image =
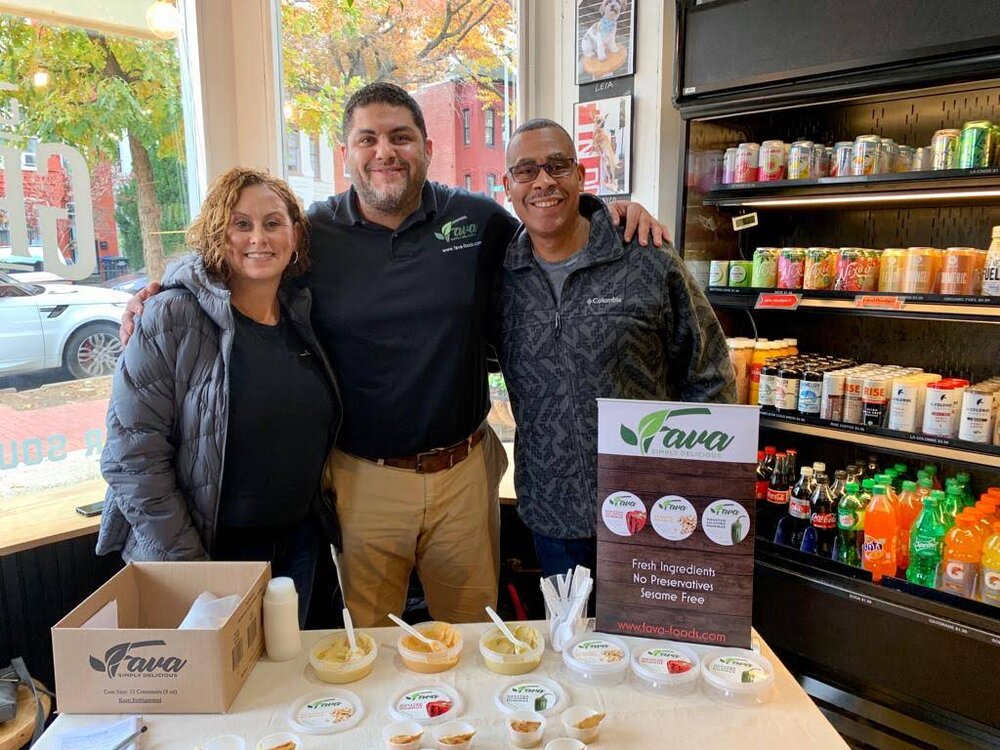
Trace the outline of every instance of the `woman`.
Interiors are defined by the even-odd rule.
[[[270,560],[273,574],[292,576],[299,592],[299,619],[305,621],[319,547],[318,527],[329,528],[333,511],[320,494],[322,468],[340,422],[341,408],[335,378],[309,324],[311,298],[308,291],[283,283],[308,268],[307,218],[287,183],[257,171],[235,168],[214,182],[198,216],[186,234],[194,254],[170,266],[163,281],[164,291],[149,300],[116,370],[107,420],[108,438],[102,458],[102,472],[109,485],[97,547],[99,555],[120,550],[125,560]]]

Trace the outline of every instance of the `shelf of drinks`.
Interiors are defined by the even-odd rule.
[[[886,576],[876,583],[868,571],[757,537],[755,544],[755,565],[780,569],[783,574],[797,576],[808,584],[865,607],[872,607],[961,636],[967,637],[1000,647],[1000,609],[979,601],[943,591],[914,584],[902,577]]]
[[[941,438],[800,416],[796,414],[786,414],[770,411],[761,411],[760,426],[764,428],[851,443],[862,443],[872,449],[880,449],[896,454],[931,458],[983,468],[1000,469],[1000,445],[981,444],[962,440]]]
[[[725,308],[756,308],[762,295],[798,295],[796,305],[774,305],[774,299],[766,300],[761,309],[795,310],[803,308],[838,313],[895,317],[926,318],[941,318],[977,321],[1000,321],[1000,297],[975,295],[963,296],[863,291],[800,290],[724,287],[712,287],[707,290],[707,297],[713,305]]]
[[[812,207],[828,206],[834,208],[853,203],[873,205],[883,202],[891,204],[948,201],[995,203],[1000,202],[1000,167],[985,167],[970,169],[959,169],[836,177],[723,184],[717,184],[701,196],[705,205],[733,207],[764,208],[780,208],[800,205]]]

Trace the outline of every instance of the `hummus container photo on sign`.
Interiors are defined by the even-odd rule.
[[[601,510],[601,519],[608,530],[619,536],[627,537],[637,534],[645,527],[647,520],[647,512],[642,500],[632,493],[625,491],[619,491],[611,494],[604,500]]]
[[[356,725],[364,717],[364,707],[359,697],[350,691],[339,689],[329,689],[299,698],[289,709],[287,718],[289,725],[296,731],[308,734],[329,734],[346,730]]]
[[[590,686],[612,686],[621,682],[629,667],[629,648],[623,640],[615,636],[598,633],[585,633],[571,640],[562,652],[564,664],[571,679],[579,684]]]
[[[760,705],[770,699],[774,681],[773,667],[766,658],[750,650],[738,649],[721,649],[705,654],[701,664],[703,691],[711,697],[723,702],[740,705]]]
[[[398,694],[389,702],[389,712],[396,721],[414,721],[424,726],[442,723],[454,719],[462,713],[463,702],[459,693],[449,686],[441,684],[430,684],[410,688]]]
[[[661,695],[678,696],[689,694],[696,688],[700,674],[700,660],[696,653],[690,648],[668,641],[657,641],[632,655],[631,664],[634,681],[637,687],[645,692]]]

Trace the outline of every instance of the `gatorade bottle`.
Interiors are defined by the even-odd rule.
[[[945,497],[945,501],[942,510],[946,525],[950,528],[955,524],[955,519],[962,510],[963,494],[961,488],[956,483],[951,483],[948,488]]]
[[[909,581],[932,589],[936,584],[938,568],[942,558],[945,534],[947,530],[941,521],[938,504],[938,497],[928,496],[922,500],[922,509],[910,532],[909,563],[906,569],[906,577]]]
[[[910,530],[920,514],[923,506],[917,493],[917,483],[907,479],[903,481],[903,490],[896,499],[896,518],[899,522],[899,570],[905,570],[910,561]]]
[[[897,570],[899,529],[894,508],[887,496],[885,484],[879,482],[874,485],[872,501],[866,507],[863,552],[863,568],[872,572],[873,580],[878,581],[884,576],[894,576]]]
[[[983,494],[977,502],[975,507],[983,510],[985,519],[990,525],[991,529],[994,522],[1000,519],[997,513],[997,506],[1000,505],[1000,499]]]
[[[857,567],[861,567],[861,552],[864,539],[864,530],[866,505],[862,501],[859,495],[859,487],[857,482],[846,482],[845,493],[838,503],[837,525],[838,529],[837,561]]]
[[[969,598],[973,596],[979,571],[983,544],[980,534],[976,529],[976,519],[966,513],[960,513],[955,520],[955,526],[946,533],[944,550],[941,567],[939,590]]]
[[[986,514],[984,510],[980,508],[971,507],[964,510],[963,513],[972,517],[976,523],[975,529],[983,541],[992,533],[991,525],[985,518]]]
[[[993,524],[993,533],[984,543],[981,561],[980,593],[979,597],[981,601],[996,606],[1000,606],[1000,520]]]

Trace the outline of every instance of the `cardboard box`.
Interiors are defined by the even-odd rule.
[[[223,713],[229,708],[263,650],[262,598],[271,573],[267,562],[131,562],[52,628],[56,688],[59,711],[69,713]],[[176,630],[196,597],[205,590],[219,597],[237,594],[243,598],[220,630]]]

